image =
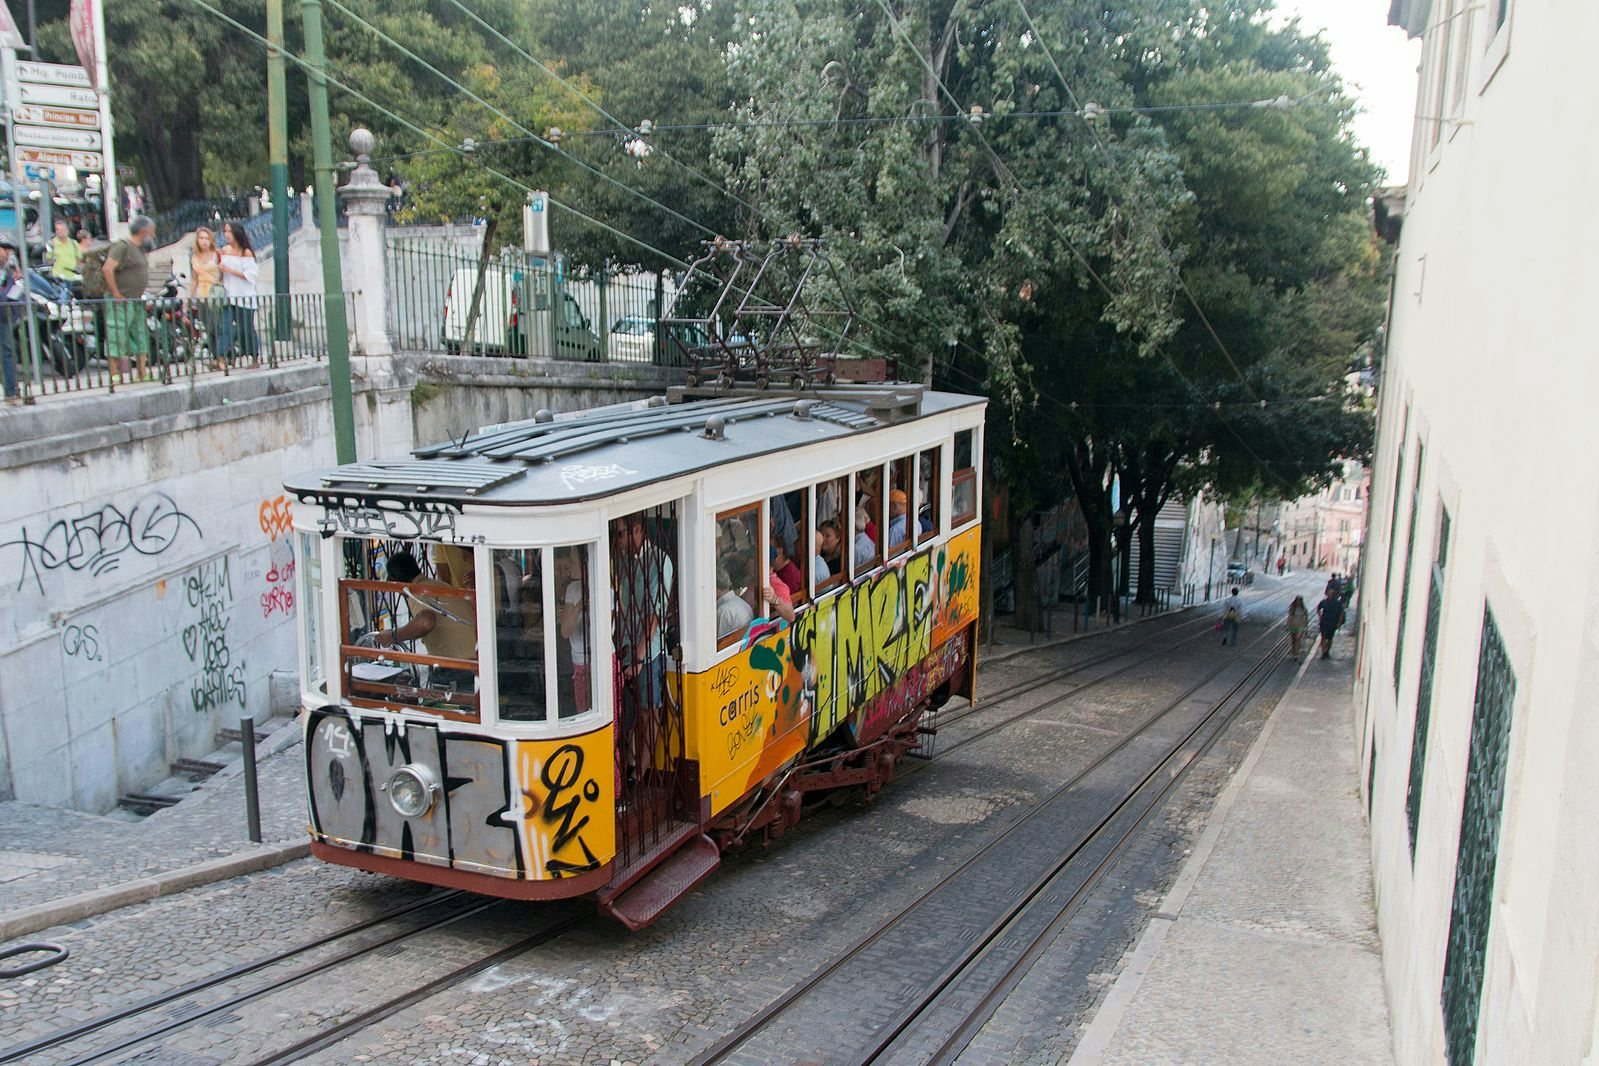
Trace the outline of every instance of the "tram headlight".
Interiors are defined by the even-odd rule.
[[[433,804],[439,791],[437,779],[429,769],[421,765],[408,764],[394,771],[389,780],[387,789],[390,801],[395,810],[404,817],[413,818],[426,814]]]

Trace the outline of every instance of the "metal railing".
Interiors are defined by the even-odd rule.
[[[270,209],[246,219],[241,224],[255,250],[263,250],[272,246],[274,237],[272,213]],[[288,204],[288,229],[291,233],[300,225],[301,211],[301,201],[299,197],[291,195]]]
[[[158,239],[165,243],[190,230],[202,225],[216,229],[221,222],[246,215],[248,211],[248,199],[240,197],[184,201],[171,208],[149,215],[156,222]]]
[[[668,314],[679,287],[677,278],[616,270],[573,274],[566,271],[558,257],[550,260],[507,247],[483,257],[480,247],[467,240],[391,237],[388,243],[389,323],[401,350],[676,366],[677,346],[664,344],[659,325],[663,303]]]
[[[22,397],[108,389],[135,382],[171,383],[213,373],[222,375],[325,358],[327,351],[327,322],[322,293],[196,300],[160,295],[140,299],[42,300],[37,295],[29,316],[18,303],[0,303],[0,359],[15,371],[15,388]],[[353,300],[346,293],[345,306],[349,328]],[[6,373],[7,394],[11,394],[11,373]],[[33,318],[32,338],[27,319]]]

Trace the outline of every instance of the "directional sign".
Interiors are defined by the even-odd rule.
[[[38,84],[87,88],[93,88],[88,73],[82,66],[19,61],[16,65],[18,81]]]
[[[79,150],[97,151],[102,148],[103,139],[99,130],[62,129],[18,124],[14,128],[15,144]]]
[[[21,102],[25,104],[64,106],[94,110],[98,108],[99,102],[97,94],[91,89],[51,85],[41,85],[24,82],[20,84]]]
[[[72,167],[81,171],[97,172],[104,169],[104,159],[102,153],[86,151],[67,151],[44,148],[30,148],[24,147],[17,150],[18,162],[23,165],[37,165],[55,167]]]
[[[39,126],[51,126],[72,129],[88,129],[98,131],[100,123],[99,112],[70,108],[35,105],[21,105],[14,110],[15,122]]]

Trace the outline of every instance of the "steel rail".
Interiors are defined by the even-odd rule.
[[[584,911],[558,920],[514,944],[458,968],[411,990],[352,1016],[332,1028],[254,1062],[251,1066],[274,1066],[298,1061],[342,1041],[352,1034],[362,1030],[485,970],[505,962],[566,932],[593,915],[591,911]]]
[[[797,984],[691,1061],[697,1066],[710,1066],[721,1061],[770,1024],[772,1020],[910,917],[919,907],[980,862],[999,845],[1050,808],[1060,798],[1188,700],[1195,693],[1235,664],[1225,662],[1204,676],[1099,755],[1083,768],[1014,820],[934,884]],[[1279,622],[1249,644],[1253,648],[1281,626]],[[1082,691],[1087,685],[1074,689],[1060,699]],[[1281,641],[1280,637],[1266,657],[1270,658]],[[1024,714],[991,728],[1008,725]]]
[[[1280,639],[1140,781],[1088,832],[1046,876],[1040,878],[1020,900],[977,939],[957,963],[948,968],[915,1005],[898,1015],[861,1062],[875,1063],[894,1048],[902,1036],[935,1007],[945,991],[996,950],[1037,899],[1060,878],[1089,847],[1102,842],[1116,820],[1133,806],[1141,793],[1149,792],[1152,783],[1158,786],[1112,842],[1111,848],[1097,863],[1042,930],[964,1017],[953,1033],[938,1047],[929,1063],[951,1063],[998,1008],[999,1002],[1019,981],[1077,911],[1084,898],[1097,887],[1151,817],[1269,681],[1282,661],[1275,656],[1287,639]],[[1214,726],[1199,747],[1185,751],[1202,730]],[[1250,691],[1234,702],[1246,685]]]
[[[227,997],[217,1002],[186,1012],[152,1028],[120,1039],[117,1043],[95,1050],[70,1061],[66,1066],[78,1066],[97,1061],[191,1025],[202,1019],[292,986],[341,964],[363,957],[400,941],[449,925],[493,907],[512,902],[501,898],[492,898],[471,904],[443,917],[385,937],[326,959],[274,981]]]
[[[982,698],[939,724],[943,726],[951,725],[971,715],[1069,676],[1086,668],[1119,656],[1150,648],[1175,633],[1193,626],[1213,627],[1214,617],[1207,615],[1181,622],[1159,630],[1153,638],[1130,647],[1112,651],[1021,681]],[[1293,593],[1273,592],[1251,608],[1262,609],[1275,600]],[[1057,649],[1062,645],[1052,644],[1027,649],[1012,658],[1018,658],[1044,650]],[[1172,647],[1179,647],[1188,641],[1183,641]]]
[[[413,912],[445,901],[462,894],[459,889],[432,893],[401,908],[347,927],[254,961],[238,965],[178,988],[161,993],[27,1043],[0,1051],[0,1064],[14,1062],[39,1051],[73,1041],[121,1020],[146,1012],[227,981],[239,978]]]

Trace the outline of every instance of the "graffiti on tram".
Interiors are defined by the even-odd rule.
[[[413,860],[501,877],[557,879],[596,869],[614,855],[613,781],[609,768],[613,740],[609,727],[582,736],[554,741],[518,741],[445,731],[436,723],[365,721],[358,724],[337,707],[314,712],[307,752],[312,829],[333,843],[392,858]],[[439,799],[422,815],[410,819],[398,813],[381,790],[395,770],[407,764],[427,767],[441,784]]]
[[[694,678],[698,703],[704,727],[699,755],[703,772],[714,789],[713,808],[730,801],[843,724],[851,725],[859,742],[870,741],[952,675],[968,651],[960,634],[976,616],[979,526],[950,540],[907,558],[803,611],[791,627],[774,630],[754,629],[740,653]]]

